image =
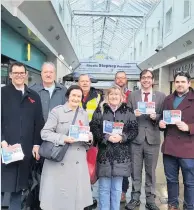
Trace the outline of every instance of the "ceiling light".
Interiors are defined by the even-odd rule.
[[[187,40],[186,43],[187,45],[191,45],[192,43],[192,41],[191,40]]]
[[[154,69],[151,67],[147,69],[150,71],[152,71]]]
[[[48,30],[48,31],[52,31],[54,27],[51,25]]]
[[[60,36],[58,34],[56,37],[56,40],[59,40],[60,38]]]
[[[177,60],[177,58],[175,57],[171,57],[170,59],[166,60],[167,63],[171,63]]]
[[[64,58],[62,54],[59,54],[59,58],[62,60],[64,60]]]
[[[71,65],[70,64],[69,68],[71,71],[73,69]]]

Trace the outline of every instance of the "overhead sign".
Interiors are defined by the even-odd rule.
[[[119,71],[125,71],[127,75],[128,74],[135,75],[139,75],[140,73],[141,72],[136,63],[132,63],[119,61],[105,60],[99,61],[101,60],[82,60],[80,63],[80,65],[78,71],[82,73],[103,74],[114,74]]]

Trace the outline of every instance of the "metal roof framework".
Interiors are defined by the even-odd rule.
[[[80,49],[80,55],[78,55],[79,59],[86,58],[95,58],[95,55],[100,54],[104,55],[104,58],[109,59],[120,60],[123,52],[127,50],[130,43],[136,30],[140,27],[145,17],[149,12],[160,0],[68,0],[69,5],[71,9],[72,15],[72,26],[75,30],[77,34],[78,41]]]

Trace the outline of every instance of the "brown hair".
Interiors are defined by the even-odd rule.
[[[152,76],[152,79],[154,79],[154,75],[153,71],[147,70],[149,69],[144,69],[140,74],[140,81],[142,77],[142,76],[146,74],[148,72],[150,72]]]

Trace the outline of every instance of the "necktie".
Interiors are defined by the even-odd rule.
[[[144,98],[144,102],[148,102],[148,95],[151,93],[146,93],[144,92],[145,97]]]

